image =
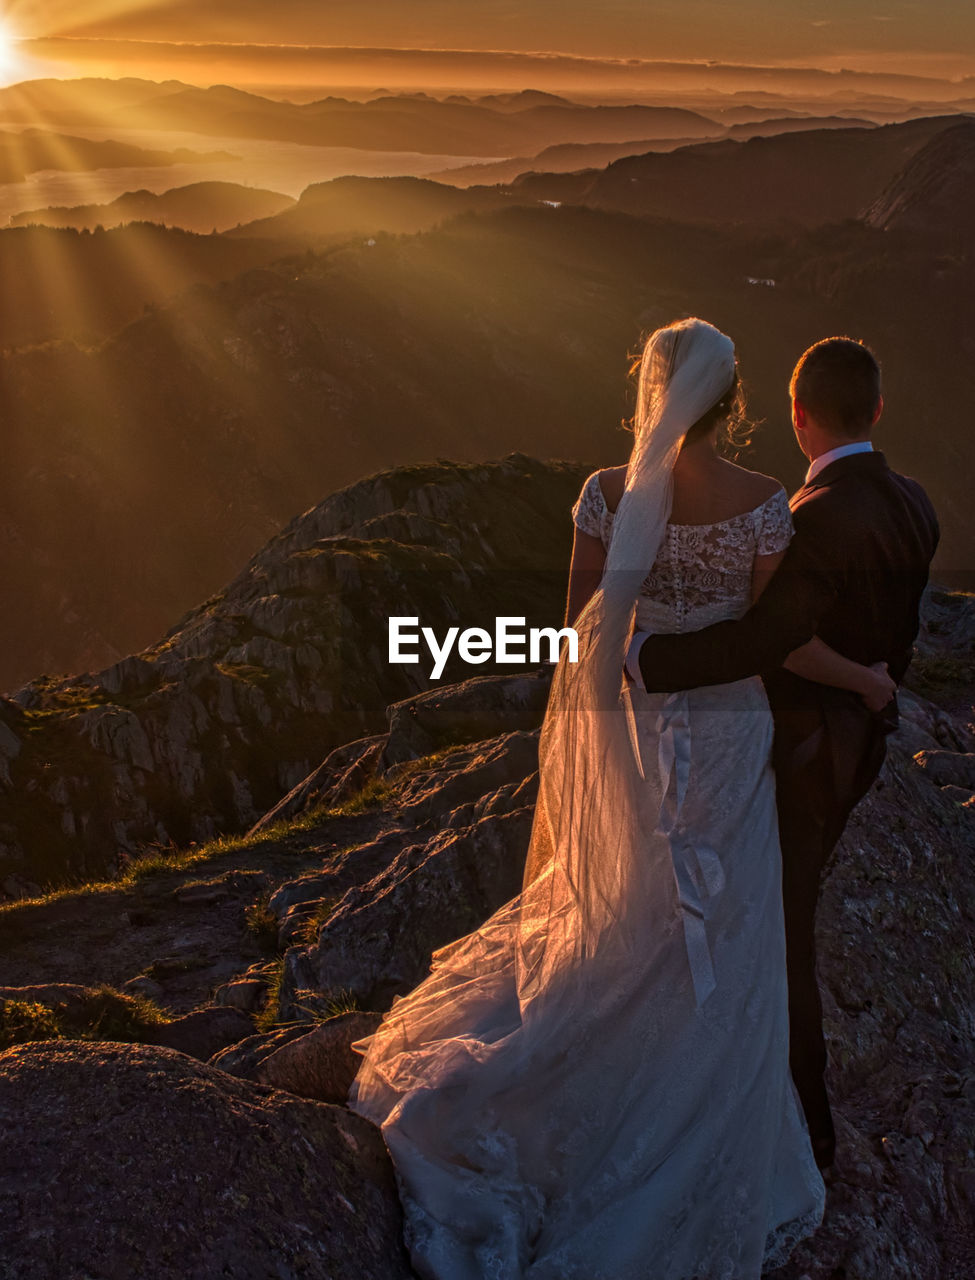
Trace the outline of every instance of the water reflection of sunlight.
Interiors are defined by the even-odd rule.
[[[230,152],[236,160],[196,162],[184,161],[174,165],[101,169],[91,173],[92,184],[97,184],[97,191],[80,190],[82,174],[55,172],[29,175],[25,183],[0,185],[0,227],[21,210],[92,203],[107,203],[127,191],[145,189],[158,193],[200,181],[223,181],[264,188],[297,198],[308,185],[351,173],[375,177],[407,174],[419,177],[446,168],[482,162],[484,157],[402,152],[361,151],[346,147],[330,147],[184,132],[156,131],[147,129],[73,124],[68,128],[39,118],[32,123],[51,129],[66,128],[72,135],[98,141],[111,140],[157,150],[174,150],[183,146],[195,152]],[[0,123],[6,133],[26,126]]]

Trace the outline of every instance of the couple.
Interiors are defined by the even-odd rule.
[[[579,634],[579,661],[556,667],[539,746],[539,792],[521,892],[474,932],[435,952],[428,977],[391,1007],[375,1034],[354,1046],[365,1056],[349,1096],[352,1108],[381,1126],[394,1163],[414,1269],[425,1280],[749,1280],[782,1261],[821,1221],[833,1136],[823,1079],[825,1061],[813,950],[813,916],[819,876],[851,809],[876,776],[896,714],[893,691],[908,663],[938,525],[921,487],[891,471],[867,439],[881,408],[877,365],[866,347],[832,338],[805,353],[792,381],[795,435],[813,465],[790,510],[781,485],[719,459],[714,444],[737,395],[733,343],[710,325],[692,318],[656,331],[643,349],[630,463],[590,475],[576,504],[568,613]]]

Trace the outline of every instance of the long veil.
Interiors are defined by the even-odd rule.
[[[688,319],[656,331],[645,344],[641,365],[633,445],[601,583],[574,623],[580,639],[576,664],[562,657],[555,672],[540,737],[539,790],[521,892],[474,932],[434,952],[429,975],[408,995],[396,999],[376,1032],[352,1046],[365,1057],[348,1098],[353,1108],[381,1125],[408,1091],[460,1083],[470,1106],[482,1105],[509,1081],[551,1071],[585,1024],[613,1001],[613,974],[649,972],[657,950],[680,922],[679,898],[667,839],[657,829],[666,787],[657,767],[643,770],[624,675],[624,659],[640,587],[656,558],[671,511],[674,466],[685,432],[730,389],[735,369],[734,345],[723,333],[699,319]],[[659,936],[646,937],[647,896],[658,902]],[[651,725],[646,759],[655,759]]]

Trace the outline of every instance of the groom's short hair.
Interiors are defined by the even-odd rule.
[[[820,425],[840,436],[856,437],[869,430],[875,418],[881,394],[881,375],[877,360],[865,344],[847,337],[831,337],[816,343],[806,350],[795,367],[790,384],[790,393]]]

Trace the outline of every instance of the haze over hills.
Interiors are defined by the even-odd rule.
[[[736,338],[754,416],[768,421],[748,462],[796,485],[803,469],[786,421],[785,390],[792,364],[808,343],[837,330],[869,338],[884,359],[888,406],[880,439],[900,469],[923,477],[940,511],[944,532],[940,564],[948,572],[971,566],[967,433],[952,426],[967,421],[967,313],[975,280],[970,255],[933,274],[930,251],[858,224],[780,237],[638,219],[603,209],[515,209],[465,216],[434,232],[294,255],[215,287],[202,287],[140,319],[91,353],[60,346],[8,355],[4,361],[11,467],[0,479],[5,531],[2,608],[16,608],[18,627],[5,641],[7,688],[35,673],[101,665],[144,642],[193,601],[209,594],[268,531],[327,492],[381,466],[433,457],[486,458],[513,448],[607,464],[625,461],[629,440],[618,424],[629,412],[626,358],[646,331],[681,314],[703,314]],[[944,324],[959,325],[957,342],[943,343]],[[903,299],[910,298],[912,323],[903,323]],[[930,431],[939,433],[936,454],[926,444]]]
[[[302,194],[298,202],[286,211],[243,225],[226,234],[231,238],[270,237],[281,243],[293,239],[303,245],[315,245],[340,237],[371,235],[380,232],[411,233],[427,229],[445,219],[462,213],[486,211],[512,205],[510,193],[493,187],[460,189],[426,179],[410,177],[368,178],[349,176],[310,186]]]
[[[97,168],[141,166],[167,166],[190,161],[215,163],[236,158],[226,152],[199,152],[184,148],[169,150],[152,150],[115,141],[93,141],[85,138],[62,135],[41,128],[29,128],[19,132],[0,131],[0,183],[21,182],[28,174],[47,169],[83,172]]]
[[[213,230],[224,231],[244,223],[281,213],[296,203],[292,197],[279,193],[233,183],[204,182],[172,189],[160,194],[144,190],[128,192],[107,203],[28,210],[10,217],[10,226],[40,225],[92,230],[99,226],[106,229],[136,221],[145,221],[164,226],[172,226],[205,234]]]
[[[670,152],[683,147],[702,143],[702,139],[680,138],[648,139],[612,143],[564,143],[545,148],[535,156],[449,168],[427,176],[454,185],[470,185],[493,182],[509,182],[526,172],[565,172],[604,167],[617,159],[649,152]],[[744,109],[749,122],[715,129],[712,140],[727,137],[741,140],[756,136],[769,137],[784,133],[833,128],[872,127],[872,122],[855,118],[799,116],[754,120],[754,110]]]
[[[159,82],[137,77],[121,77],[117,79],[94,77],[80,77],[71,79],[43,78],[20,82],[0,88],[0,118],[3,122],[33,124],[44,121],[65,124],[95,124],[105,119],[107,113],[144,103],[155,96],[167,96],[191,87],[177,80]]]
[[[18,627],[6,639],[0,687],[12,688],[36,673],[102,665],[145,642],[194,601],[208,595],[268,531],[330,490],[381,467],[438,456],[478,460],[512,449],[610,462],[626,457],[627,359],[648,329],[684,313],[704,314],[738,341],[756,416],[783,425],[784,388],[797,353],[825,332],[853,332],[875,343],[885,362],[890,391],[885,423],[897,463],[929,480],[945,522],[942,564],[948,572],[970,567],[964,439],[950,426],[935,458],[919,446],[918,425],[962,421],[968,404],[962,376],[973,268],[969,249],[943,246],[903,225],[858,221],[891,190],[921,190],[929,203],[954,181],[944,208],[971,209],[963,174],[967,122],[950,115],[881,127],[859,124],[681,146],[669,154],[630,155],[598,170],[527,174],[508,184],[462,187],[422,180],[346,178],[312,185],[282,211],[213,236],[139,224],[91,233],[23,226],[0,232],[0,279],[7,304],[0,319],[8,469],[0,478],[4,536],[0,544],[0,607],[17,609]],[[83,109],[113,112],[139,101],[241,104],[241,94],[130,82],[100,98],[101,86],[84,86]],[[599,113],[538,93],[445,105],[519,126],[539,112],[587,126]],[[202,229],[214,224],[214,188],[197,184],[154,197],[132,192],[120,207],[163,219],[175,204]],[[793,484],[802,471],[787,429],[761,432],[751,462]],[[375,119],[442,111],[436,99],[378,96]],[[963,334],[950,359],[932,337],[950,317]],[[233,198],[275,200],[274,194],[244,189]],[[65,217],[102,218],[105,209],[67,211]]]
[[[170,85],[164,93],[159,85],[148,83],[140,101],[137,82],[127,82],[122,99],[114,89],[101,93],[101,82],[89,82],[81,105],[75,104],[60,91],[43,82],[35,89],[29,84],[0,91],[0,118],[42,118],[49,122],[86,120],[90,124],[247,137],[365,149],[396,150],[465,155],[504,155],[565,141],[616,141],[625,136],[691,137],[713,133],[713,122],[696,112],[680,108],[636,105],[587,106],[543,95],[513,95],[505,101],[489,99],[483,102],[443,101],[423,95],[385,96],[362,102],[332,96],[304,104],[273,100],[222,84],[203,89]]]
[[[571,198],[578,202],[637,214],[714,222],[773,226],[780,221],[812,226],[857,216],[923,144],[956,120],[950,116],[866,129],[826,130],[703,144],[664,155],[651,154],[622,159],[591,176],[579,175],[578,188]],[[543,174],[524,179],[530,193],[542,193],[546,184]],[[568,199],[564,186],[559,198]]]
[[[825,129],[839,129],[855,127],[870,128],[875,122],[853,116],[812,116],[792,115],[779,118],[774,117],[738,123],[728,126],[728,136],[737,140],[743,140],[758,136],[765,137],[776,136],[780,134]]]
[[[431,179],[450,185],[471,187],[475,185],[510,183],[526,172],[563,173],[603,167],[622,157],[654,151],[667,152],[702,140],[679,138],[663,139],[651,138],[618,142],[562,143],[543,148],[537,155],[463,165],[457,165],[426,175]]]
[[[0,289],[6,304],[0,309],[0,351],[66,339],[85,347],[98,343],[179,292],[197,284],[231,279],[241,272],[276,259],[289,247],[269,238],[240,241],[191,234],[180,229],[143,223],[102,231],[85,232],[40,226],[11,227],[0,232]],[[75,354],[65,349],[62,354],[69,365]]]
[[[430,180],[345,178],[308,188],[295,209],[233,232],[237,236],[259,235],[296,236],[301,244],[347,232],[353,227],[370,232],[418,230],[461,211],[480,211],[505,204],[568,203],[690,222],[734,223],[765,230],[784,224],[811,226],[856,217],[929,139],[957,123],[957,116],[879,127],[815,130],[765,138],[685,145],[669,153],[629,154],[601,169],[522,173],[509,184],[468,186],[456,191],[448,173],[440,185]],[[475,168],[463,171],[468,177],[480,171]]]

